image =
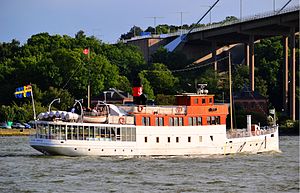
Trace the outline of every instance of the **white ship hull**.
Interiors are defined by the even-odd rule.
[[[30,145],[37,150],[45,154],[54,155],[79,156],[170,156],[193,155],[221,155],[241,153],[259,153],[272,151],[279,152],[279,146],[278,129],[273,129],[273,132],[262,133],[257,136],[252,136],[236,138],[227,138],[225,126],[219,126],[179,127],[181,128],[171,127],[165,128],[157,127],[136,127],[136,141],[105,141],[105,139],[100,140],[96,138],[89,138],[85,140],[71,140],[67,139],[61,140],[37,138],[33,137],[30,140]],[[147,141],[144,140],[146,136]]]

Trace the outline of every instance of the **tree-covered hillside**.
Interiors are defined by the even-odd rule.
[[[6,43],[0,43],[0,121],[28,121],[32,119],[32,111],[30,98],[16,99],[14,93],[16,88],[32,83],[37,113],[46,110],[50,102],[56,98],[61,98],[62,103],[54,103],[53,108],[68,109],[74,104],[74,99],[86,99],[88,82],[90,81],[92,98],[98,95],[103,91],[113,87],[130,93],[133,80],[137,77],[141,79],[144,88],[144,92],[148,95],[148,99],[158,99],[157,104],[173,101],[172,97],[166,96],[184,92],[195,92],[194,83],[208,83],[209,92],[216,94],[216,99],[220,101],[228,96],[228,73],[217,74],[213,69],[213,65],[208,65],[203,68],[196,68],[192,70],[176,71],[180,69],[184,69],[191,64],[182,53],[178,52],[171,53],[160,47],[152,57],[152,64],[147,64],[138,48],[127,44],[119,43],[114,45],[106,44],[94,37],[87,37],[82,30],[73,37],[68,36],[52,35],[42,33],[31,36],[23,46],[16,40]],[[281,96],[283,50],[280,37],[263,40],[256,46],[256,77],[255,81],[256,88],[260,93],[269,98],[270,104],[278,110],[282,109]],[[242,89],[244,85],[249,83],[249,76],[248,69],[245,65],[234,64],[233,69],[234,92]],[[89,48],[90,52],[87,56],[82,52],[85,48]],[[299,80],[299,65],[297,65],[297,81]],[[299,101],[299,89],[297,85],[297,101]],[[299,48],[297,48],[297,64],[299,56]]]

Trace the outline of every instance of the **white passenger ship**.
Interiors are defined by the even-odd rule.
[[[226,130],[226,118],[228,114],[228,104],[214,104],[214,95],[208,94],[201,90],[196,94],[188,93],[176,96],[176,105],[172,106],[148,106],[144,105],[128,106],[118,106],[104,103],[100,103],[95,109],[94,118],[91,118],[93,112],[88,116],[85,114],[80,115],[75,113],[67,112],[51,112],[41,113],[36,123],[36,133],[30,137],[30,145],[35,149],[45,154],[51,155],[81,156],[86,155],[109,156],[134,156],[187,155],[201,155],[247,153],[258,153],[272,151],[280,151],[279,147],[278,126],[274,123],[269,126],[261,127],[258,125],[252,125],[250,115],[247,119],[247,128],[243,129]]]

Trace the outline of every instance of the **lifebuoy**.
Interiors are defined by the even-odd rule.
[[[125,124],[125,118],[124,117],[120,117],[119,120],[120,125],[121,124]]]
[[[139,106],[138,107],[138,112],[141,112],[143,110],[143,106],[141,105]]]
[[[182,107],[176,107],[176,113],[178,113],[182,112]]]

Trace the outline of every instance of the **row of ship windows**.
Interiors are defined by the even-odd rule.
[[[199,103],[199,99],[197,98],[194,99],[194,104],[198,104]],[[202,98],[201,104],[206,104],[206,99],[204,98]],[[209,98],[209,104],[212,104],[213,100],[212,98]]]
[[[191,143],[189,142],[193,141],[190,139],[192,139],[189,135],[187,138],[187,142]],[[144,137],[144,142],[147,143],[148,143],[148,137]],[[156,143],[159,143],[160,142],[160,138],[158,137],[156,137]],[[170,143],[171,143],[171,137],[167,137],[167,142]],[[179,143],[180,138],[178,137],[175,138],[176,143]],[[202,142],[202,136],[199,136],[199,142]],[[210,136],[210,140],[213,141],[213,136]]]
[[[184,121],[183,117],[169,117],[169,121],[168,125],[171,126],[184,126]],[[203,125],[202,117],[188,117],[188,125],[191,126]],[[206,119],[206,124],[209,125],[219,125],[220,123],[220,116],[207,116]],[[155,117],[155,126],[165,126],[164,121],[164,117]],[[150,126],[150,117],[142,117],[142,125],[146,126]]]

